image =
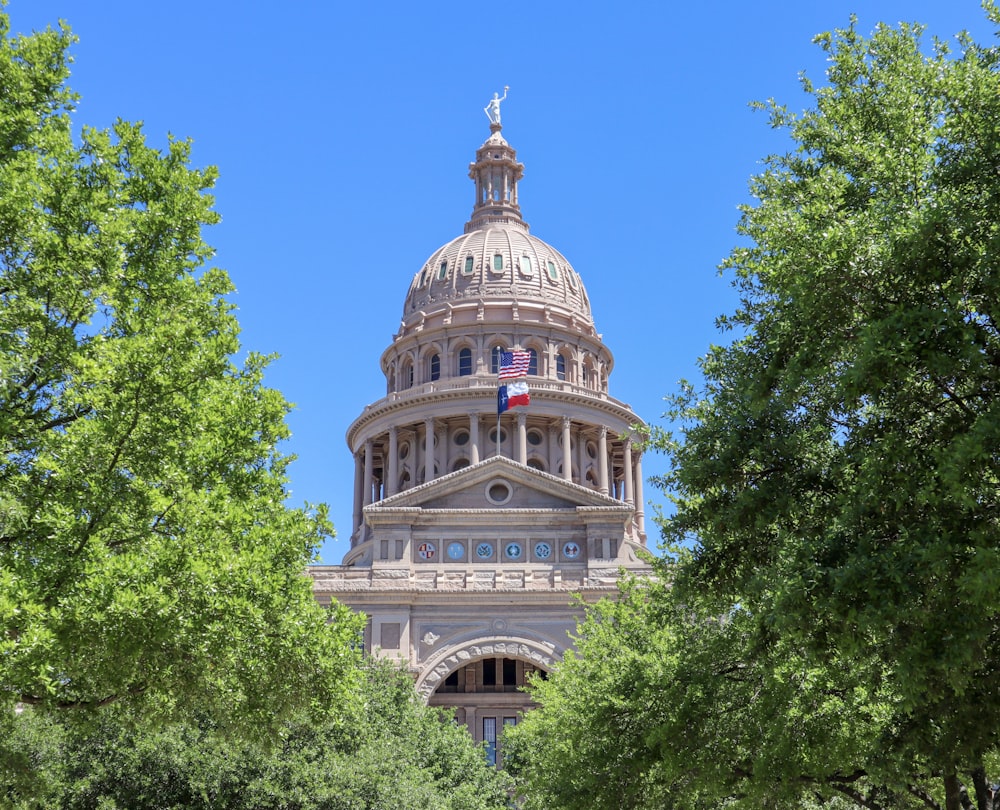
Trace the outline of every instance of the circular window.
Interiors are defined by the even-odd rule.
[[[463,543],[455,541],[449,544],[447,548],[447,554],[449,559],[457,561],[464,559],[465,553],[465,547]]]
[[[505,555],[508,559],[515,560],[521,559],[523,553],[523,549],[520,543],[516,542],[510,542],[505,545],[504,550]]]
[[[535,544],[534,550],[536,558],[542,560],[546,560],[550,558],[552,554],[552,548],[550,544],[546,542],[539,542]]]
[[[424,560],[433,560],[436,554],[436,547],[434,543],[426,542],[417,545],[417,552],[419,557]]]
[[[538,446],[542,444],[544,437],[540,430],[532,429],[527,432],[526,439],[529,444],[533,446]]]
[[[494,479],[487,484],[485,493],[488,501],[495,505],[503,505],[510,501],[513,491],[511,486],[507,481],[500,479]]]
[[[399,446],[398,451],[398,455],[401,460],[407,458],[409,451],[409,446],[408,442],[402,442]]]
[[[497,428],[492,428],[489,433],[489,441],[495,443],[497,442]],[[499,436],[500,436],[500,443],[503,443],[507,441],[507,433],[506,429],[501,428]]]
[[[586,445],[586,450],[587,454],[591,459],[596,458],[597,454],[597,447],[595,443],[589,440]]]
[[[479,559],[488,559],[492,557],[494,552],[492,544],[486,542],[478,544],[476,548],[476,554]]]
[[[580,554],[580,546],[574,542],[568,542],[564,544],[562,551],[565,558],[570,559],[576,559]]]
[[[467,444],[469,440],[470,436],[468,432],[464,430],[456,432],[453,438],[455,445],[459,446],[463,446]]]

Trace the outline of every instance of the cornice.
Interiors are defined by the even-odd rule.
[[[439,406],[446,403],[474,403],[482,406],[481,416],[495,416],[497,389],[495,377],[487,379],[474,377],[458,378],[471,381],[459,383],[452,381],[429,383],[401,392],[396,392],[365,406],[364,412],[348,427],[345,438],[352,452],[358,451],[355,445],[359,440],[359,433],[374,422],[411,410],[417,411],[427,406]],[[528,382],[532,398],[531,414],[554,418],[564,414],[558,413],[539,413],[546,405],[567,404],[578,410],[589,410],[607,416],[624,425],[643,423],[628,404],[607,395],[574,384],[529,377]],[[470,412],[466,406],[453,415],[458,415],[463,411]],[[601,422],[594,418],[595,426]]]

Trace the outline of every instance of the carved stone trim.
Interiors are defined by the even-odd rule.
[[[416,691],[425,700],[429,699],[437,687],[452,671],[480,659],[495,656],[503,656],[517,658],[527,661],[547,670],[551,669],[553,663],[561,658],[566,649],[531,639],[515,637],[500,638],[494,637],[485,637],[439,651],[436,655],[429,659],[418,675],[415,683]]]

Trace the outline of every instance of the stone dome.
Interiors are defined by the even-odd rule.
[[[490,136],[477,151],[476,160],[469,168],[469,175],[476,185],[476,198],[473,211],[464,233],[435,251],[413,278],[404,303],[400,336],[407,334],[414,325],[421,326],[442,312],[472,300],[488,305],[492,299],[511,300],[549,312],[562,322],[572,322],[587,332],[595,332],[590,304],[580,277],[561,253],[545,242],[529,233],[529,225],[521,218],[517,185],[523,174],[523,164],[517,163],[515,151],[501,135],[499,124],[492,124]]]
[[[526,226],[518,227],[507,224],[490,224],[478,227],[449,242],[433,253],[413,279],[404,304],[403,320],[420,309],[427,315],[445,304],[467,299],[488,299],[496,295],[525,302],[529,300],[568,310],[567,314],[575,314],[580,321],[592,324],[591,308],[581,279],[563,255],[550,245],[527,232]]]

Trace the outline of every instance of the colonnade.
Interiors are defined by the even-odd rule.
[[[355,456],[353,537],[363,522],[362,511],[365,506],[417,484],[424,483],[451,471],[447,466],[458,461],[448,451],[448,426],[456,433],[454,418],[446,420],[429,416],[417,423],[390,426],[386,434],[367,438]],[[548,446],[543,458],[545,469],[567,481],[592,487],[604,494],[635,505],[635,528],[644,537],[643,484],[641,456],[630,438],[608,440],[608,426],[589,426],[564,416],[557,420],[548,420]],[[468,441],[460,457],[464,466],[476,464],[491,453],[483,445],[481,414],[473,412],[468,415]],[[530,467],[540,454],[529,452],[529,429],[527,412],[516,411],[515,416],[515,433],[510,446],[511,458]],[[596,432],[597,442],[596,460],[597,480],[585,478],[589,457],[587,443]],[[405,481],[400,447],[406,448],[406,459],[413,453],[413,460],[407,464]],[[621,455],[621,465],[614,467],[614,455]],[[532,430],[539,431],[539,421],[533,420]],[[574,478],[574,459],[577,474]],[[409,477],[411,467],[415,475]]]

